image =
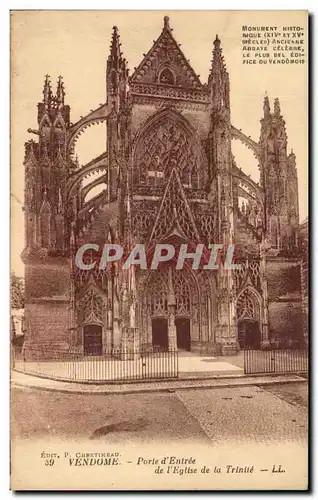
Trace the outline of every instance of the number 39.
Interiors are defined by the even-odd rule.
[[[49,459],[45,460],[45,466],[53,466],[54,464],[54,459]]]

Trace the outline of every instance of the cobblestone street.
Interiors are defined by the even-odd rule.
[[[190,391],[181,391],[177,393],[191,415],[195,417],[213,443],[220,443],[229,442],[237,444],[250,442],[257,443],[296,441],[306,440],[307,426],[307,414],[304,407],[295,407],[283,399],[273,395],[268,389],[252,386],[248,387],[227,388],[211,390]]]

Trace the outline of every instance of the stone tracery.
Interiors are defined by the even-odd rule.
[[[64,257],[66,269],[72,254],[83,241],[105,241],[111,226],[116,242],[127,244],[164,242],[172,236],[183,242],[221,243],[242,242],[247,247],[256,242],[256,254],[229,277],[217,273],[215,280],[199,273],[194,277],[188,272],[172,273],[172,287],[167,272],[154,273],[151,282],[139,273],[136,280],[119,273],[89,272],[72,271],[70,310],[80,306],[77,326],[71,321],[71,328],[80,328],[83,322],[99,322],[109,345],[125,345],[128,327],[135,345],[150,341],[151,317],[168,318],[169,345],[174,346],[174,318],[189,319],[191,343],[228,353],[230,348],[236,350],[236,326],[238,320],[263,321],[267,305],[265,298],[267,284],[259,247],[267,237],[273,250],[278,252],[297,240],[298,210],[297,174],[294,154],[286,155],[287,136],[278,101],[274,106],[274,113],[270,112],[268,98],[264,99],[264,114],[260,139],[258,143],[230,124],[229,79],[218,37],[214,41],[212,65],[207,85],[203,85],[176,43],[166,18],[163,32],[129,80],[127,64],[121,53],[118,30],[114,28],[106,75],[107,101],[74,124],[70,124],[70,108],[64,104],[65,93],[60,80],[54,97],[47,77],[45,82],[43,103],[39,103],[38,129],[39,144],[26,146],[26,240],[29,251],[35,254],[44,244],[47,258]],[[107,121],[107,151],[81,168],[72,157],[76,139],[85,128],[100,121]],[[231,138],[237,138],[252,150],[259,163],[261,174],[260,184],[256,184],[236,166],[231,151]],[[93,181],[85,188],[82,181],[94,173],[101,173],[107,189],[86,203],[84,195],[100,181]],[[96,288],[85,291],[91,276]],[[129,322],[135,307],[137,311],[136,322]],[[267,335],[268,321],[259,327]],[[45,185],[50,187],[43,207]],[[107,300],[107,315],[103,311]]]
[[[80,308],[83,322],[86,323],[103,323],[103,300],[102,296],[98,294],[93,290],[89,289],[89,290],[85,292],[83,296],[80,298],[79,303]]]
[[[255,303],[256,301],[251,292],[246,288],[239,296],[237,300],[237,319],[238,321],[247,319],[252,320],[259,320],[259,313],[257,305]]]
[[[148,129],[137,145],[134,161],[134,179],[136,184],[164,185],[168,180],[170,172],[171,158],[174,158],[183,185],[187,187],[196,188],[203,187],[204,183],[204,178],[202,166],[198,148],[188,132],[178,121],[167,115],[164,120],[159,120],[153,124],[149,131]]]

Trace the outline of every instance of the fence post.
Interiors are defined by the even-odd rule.
[[[14,346],[10,346],[12,368],[17,366],[25,373],[30,372],[46,378],[57,378],[72,381],[103,381],[112,380],[118,382],[125,380],[145,380],[157,378],[179,378],[179,368],[178,349],[168,347],[165,351],[160,348],[138,349],[117,349],[112,348],[110,352],[99,355],[88,356],[70,349],[65,350],[51,349],[44,350],[35,348],[22,349],[22,360],[20,360],[20,353]]]
[[[11,368],[14,369],[15,367],[15,351],[14,347],[11,342],[10,344],[11,360]]]

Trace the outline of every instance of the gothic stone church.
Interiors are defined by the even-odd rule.
[[[287,134],[278,98],[272,104],[265,95],[258,143],[231,124],[230,81],[218,36],[214,42],[211,67],[207,83],[202,83],[181,50],[166,16],[162,31],[131,76],[122,52],[118,29],[114,26],[106,72],[106,102],[75,122],[71,123],[70,108],[66,103],[64,85],[60,76],[55,92],[47,75],[45,80],[42,101],[38,105],[38,130],[27,130],[38,138],[25,144],[25,249],[22,255],[25,264],[26,322],[25,348],[52,349],[71,348],[79,353],[104,352],[112,348],[154,346],[177,348],[201,353],[232,354],[244,347],[268,346],[273,338],[302,338],[300,281],[298,243],[298,188],[295,155],[287,152]],[[85,243],[103,245],[107,242],[121,244],[128,252],[135,244],[144,243],[150,250],[156,243],[189,244],[236,244],[236,261],[242,264],[240,270],[226,271],[222,266],[216,271],[192,271],[192,262],[179,271],[173,265],[162,266],[159,271],[143,270],[134,265],[128,272],[116,266],[86,271],[75,267],[74,257],[78,248]],[[76,141],[86,128],[100,122],[107,122],[106,151],[81,167],[76,158]],[[230,147],[233,139],[240,141],[253,152],[260,171],[260,180],[257,184],[236,163]],[[102,185],[97,195],[89,196],[90,191]]]

